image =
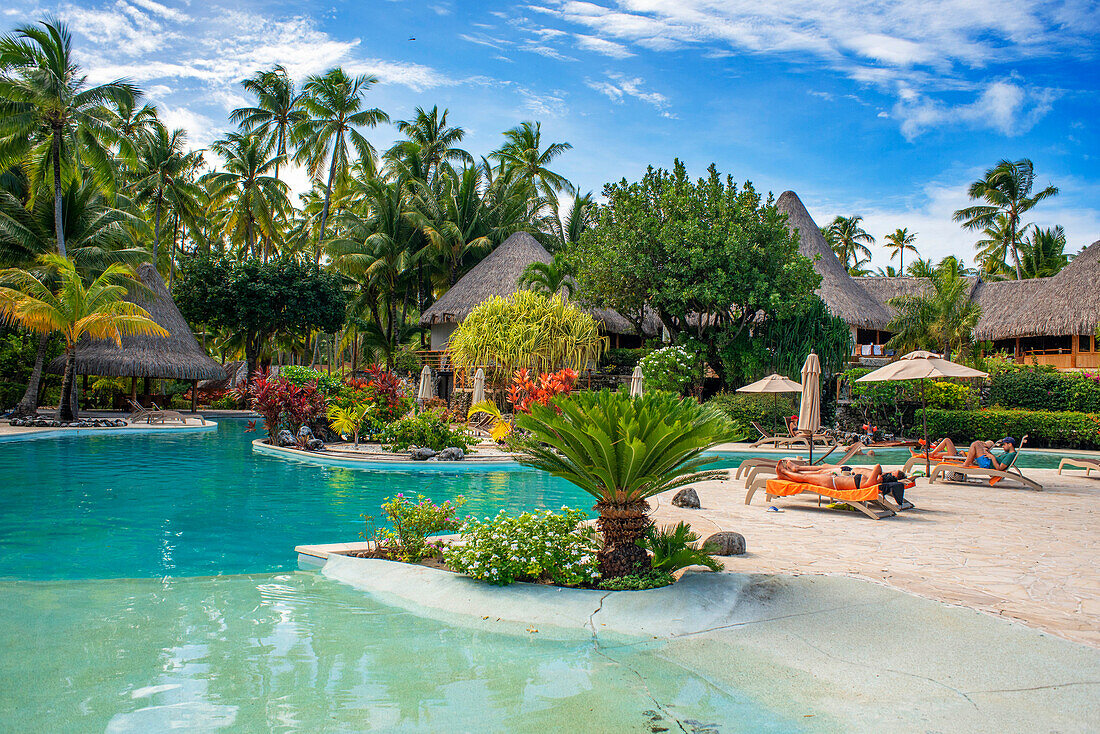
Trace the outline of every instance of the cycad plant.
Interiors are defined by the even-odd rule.
[[[705,450],[732,437],[733,428],[726,416],[713,406],[679,398],[671,393],[655,391],[637,398],[605,389],[598,393],[586,392],[555,400],[550,406],[532,405],[530,415],[517,415],[517,426],[529,434],[518,461],[571,482],[596,498],[597,524],[605,543],[598,555],[602,575],[606,578],[647,571],[650,562],[647,553],[637,543],[650,525],[648,498],[699,481],[727,478],[727,471],[703,468],[714,460],[702,455]]]
[[[652,553],[652,567],[654,571],[669,573],[691,566],[704,566],[712,571],[722,570],[722,564],[713,557],[706,548],[699,548],[694,545],[701,538],[693,531],[688,523],[681,521],[675,526],[669,525],[659,528],[655,525],[651,525],[639,542],[640,546]]]

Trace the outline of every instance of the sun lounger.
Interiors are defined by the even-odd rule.
[[[869,517],[876,520],[895,515],[898,508],[891,497],[885,496],[881,493],[881,485],[877,485],[850,490],[833,489],[811,484],[795,482],[776,478],[766,478],[760,477],[749,486],[745,501],[748,505],[757,491],[764,490],[769,502],[778,497],[788,497],[804,494],[810,494],[817,497],[819,506],[822,498],[850,505]]]
[[[751,444],[749,448],[759,448],[770,444],[775,448],[788,448],[796,445],[809,448],[809,437],[803,434],[781,434],[768,432],[758,423],[754,421],[750,424],[757,430],[761,438]],[[813,434],[813,441],[815,446],[834,446],[838,443],[829,435],[822,433]]]
[[[1072,467],[1085,469],[1087,478],[1092,470],[1100,471],[1100,459],[1078,458],[1064,457],[1059,464],[1058,472],[1061,476],[1064,467]]]
[[[132,400],[129,401],[132,411],[129,417],[130,423],[145,422],[151,424],[163,423],[166,421],[177,421],[185,425],[187,418],[177,411],[161,409],[157,404],[153,403],[147,408]]]
[[[1017,450],[1009,466],[1004,471],[976,466],[964,466],[962,458],[945,460],[933,466],[929,479],[929,483],[935,483],[938,477],[942,482],[955,483],[968,483],[970,477],[987,478],[991,487],[1003,480],[1010,480],[1018,482],[1028,488],[1038,491],[1043,489],[1042,485],[1024,476],[1015,464],[1021,451]],[[961,479],[956,476],[962,475]]]
[[[755,457],[744,460],[738,467],[734,477],[738,479],[745,475],[746,486],[762,473],[770,473],[774,474],[776,465],[781,458]],[[825,467],[845,465],[854,455],[865,453],[866,447],[858,442],[851,445],[837,461],[831,464],[827,464],[822,461],[837,448],[836,444],[814,463]],[[785,457],[797,463],[806,463],[805,459],[798,457]],[[873,451],[868,453],[873,455]]]

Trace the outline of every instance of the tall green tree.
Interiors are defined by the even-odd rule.
[[[886,345],[901,352],[923,349],[963,358],[970,354],[973,346],[973,330],[981,314],[981,309],[970,297],[971,284],[964,275],[965,269],[955,257],[946,257],[934,268],[931,275],[931,289],[918,295],[904,295],[890,299],[889,304],[896,310],[896,316],[886,328],[895,334]]]
[[[218,205],[225,206],[223,227],[229,241],[235,244],[245,253],[266,259],[272,254],[265,250],[261,252],[258,246],[261,236],[265,242],[277,241],[279,237],[277,217],[289,207],[286,184],[270,174],[281,159],[277,156],[268,158],[268,146],[257,136],[230,133],[225,139],[214,142],[213,149],[225,158],[224,167],[206,176],[212,185],[212,200]]]
[[[109,148],[118,135],[111,127],[107,104],[118,108],[130,104],[141,93],[129,82],[121,80],[90,87],[73,59],[71,35],[65,25],[55,20],[48,20],[36,25],[19,26],[13,34],[0,38],[0,170],[24,164],[34,181],[47,181],[52,173],[57,251],[64,257],[67,253],[62,210],[63,170],[78,176],[86,166],[104,189],[113,188],[115,170]]]
[[[1023,216],[1040,202],[1057,194],[1058,190],[1053,184],[1033,193],[1035,181],[1034,165],[1031,160],[1025,158],[1015,162],[1004,160],[985,172],[983,178],[971,184],[967,193],[972,200],[981,200],[986,203],[957,210],[952,217],[965,228],[971,230],[984,230],[994,223],[999,214],[1004,218],[1003,236],[1005,249],[1012,254],[1017,280],[1024,277],[1020,254],[1020,239],[1028,225],[1022,222]]]
[[[575,197],[568,213],[564,218],[561,211],[561,196],[555,196],[550,200],[551,211],[543,220],[545,229],[551,237],[551,252],[568,249],[580,241],[581,235],[595,223],[596,215],[596,208],[591,191]]]
[[[1008,250],[1008,245],[1010,238],[1008,217],[1002,213],[998,213],[982,230],[982,238],[975,243],[977,251],[976,261],[979,265],[982,277],[987,280],[1003,280],[1015,276],[1015,271],[1007,264]]]
[[[891,262],[895,257],[899,258],[898,272],[904,272],[904,255],[907,250],[915,255],[919,255],[918,251],[914,244],[917,233],[910,233],[907,228],[898,228],[893,232],[886,235],[885,238],[886,242],[884,246],[891,253],[890,258]]]
[[[568,142],[551,143],[543,147],[541,135],[541,122],[524,121],[519,125],[504,132],[506,142],[491,155],[495,160],[499,161],[505,174],[522,178],[533,186],[533,194],[540,193],[547,200],[553,199],[559,191],[573,192],[572,184],[563,176],[548,167],[563,153],[573,148]]]
[[[859,267],[862,261],[870,261],[872,254],[868,246],[874,244],[875,238],[861,227],[862,216],[855,215],[847,217],[837,215],[827,228],[831,232],[832,246],[834,251],[847,268]]]
[[[257,101],[255,106],[235,109],[230,115],[230,121],[241,126],[245,131],[259,136],[278,159],[274,169],[274,178],[279,179],[279,167],[288,157],[288,145],[292,144],[298,127],[309,119],[307,114],[301,107],[301,94],[296,91],[294,83],[281,63],[270,70],[257,72],[251,77],[241,82],[244,89],[254,95]]]
[[[158,263],[162,219],[169,213],[190,218],[197,214],[201,192],[191,177],[201,160],[201,152],[186,150],[186,132],[180,128],[170,132],[158,121],[143,138],[136,151],[135,173],[136,179],[131,185],[135,202],[152,207],[154,220],[153,263]]]
[[[472,165],[475,160],[468,152],[458,146],[466,134],[463,128],[447,125],[448,110],[439,111],[436,105],[429,112],[418,106],[412,120],[398,121],[395,126],[407,139],[396,143],[387,154],[388,157],[405,160],[418,159],[422,168],[424,182],[434,185],[439,178],[441,166],[445,163]]]
[[[319,241],[324,239],[334,180],[348,170],[351,162],[350,149],[354,149],[360,159],[375,159],[375,149],[358,130],[359,127],[375,127],[380,123],[390,121],[388,115],[378,108],[364,109],[364,95],[379,80],[371,75],[350,76],[341,68],[337,67],[321,75],[310,76],[304,86],[301,104],[307,118],[297,126],[296,131],[300,144],[296,159],[307,164],[310,176],[318,178],[327,165],[328,169],[319,229]]]
[[[568,296],[572,296],[575,291],[575,284],[572,275],[572,269],[570,261],[562,251],[554,254],[552,262],[547,263],[535,261],[526,267],[519,281],[521,287],[543,293],[556,293],[563,289]]]
[[[1064,229],[1061,225],[1044,229],[1033,226],[1021,243],[1021,267],[1025,278],[1049,277],[1057,274],[1069,263],[1069,257],[1064,251],[1066,240]]]

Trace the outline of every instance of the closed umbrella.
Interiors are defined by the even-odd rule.
[[[924,386],[925,378],[963,378],[988,377],[987,373],[952,362],[933,352],[919,350],[907,354],[895,361],[856,380],[862,382],[916,380],[920,380],[923,426],[926,460],[926,475],[930,473],[929,445],[926,412],[927,407]]]
[[[809,446],[809,462],[813,464],[813,438],[820,427],[820,412],[821,392],[820,381],[821,369],[819,357],[811,350],[801,371],[802,381],[802,391],[797,429],[807,434]]]
[[[472,391],[471,400],[471,406],[479,403],[485,400],[485,376],[482,368],[478,368],[475,374]]]
[[[421,371],[419,391],[418,392],[418,400],[427,400],[434,397],[434,393],[432,381],[432,374],[430,366],[425,365]]]
[[[644,379],[640,365],[634,368],[630,382],[630,397],[639,397],[643,395]]]
[[[802,391],[802,385],[779,374],[774,373],[762,379],[737,389],[737,392],[752,393],[771,393],[775,395],[775,412],[778,413],[778,394],[800,392]]]

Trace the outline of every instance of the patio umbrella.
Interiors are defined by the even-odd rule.
[[[954,363],[933,352],[918,350],[907,354],[895,361],[856,380],[862,382],[916,380],[920,380],[923,426],[926,460],[926,475],[930,473],[929,446],[926,411],[927,407],[924,386],[925,378],[963,378],[988,377],[987,373]]]
[[[434,394],[432,380],[432,374],[430,366],[425,365],[421,371],[420,380],[420,384],[418,394],[418,400],[427,400],[433,398]]]
[[[807,434],[809,446],[809,463],[813,465],[813,437],[820,427],[820,412],[821,392],[820,381],[821,369],[819,357],[811,350],[801,371],[802,381],[802,391],[797,429]]]
[[[755,382],[737,389],[737,392],[754,393],[771,393],[775,395],[775,409],[778,414],[778,393],[802,392],[802,385],[789,379],[782,375],[774,373]]]
[[[479,403],[485,400],[485,376],[482,368],[478,368],[475,374],[472,391],[471,400],[471,406]]]
[[[644,379],[640,365],[634,368],[630,382],[630,397],[639,397],[643,395]]]

